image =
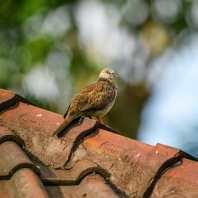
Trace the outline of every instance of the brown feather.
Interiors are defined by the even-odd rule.
[[[70,103],[66,113],[64,115],[65,120],[63,122],[57,129],[54,133],[54,134],[58,134],[59,133],[66,127],[76,118],[80,116],[94,117],[95,116],[102,116],[104,115],[110,110],[114,103],[116,98],[117,92],[117,87],[115,83],[110,79],[106,79],[100,78],[95,82],[82,89],[79,94],[78,94],[74,97]]]

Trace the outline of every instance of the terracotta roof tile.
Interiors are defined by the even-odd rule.
[[[84,140],[83,145],[87,151],[91,159],[103,168],[108,170],[111,175],[110,180],[120,189],[129,195],[132,191],[136,197],[141,197],[150,190],[154,184],[161,173],[168,167],[179,161],[181,157],[185,157],[191,159],[196,159],[180,150],[160,144],[157,144],[156,147],[139,142],[116,134],[111,134],[106,131],[102,130],[98,130],[90,137]],[[135,180],[131,179],[131,178],[135,177]]]
[[[164,197],[172,198],[173,197],[182,197],[197,198],[198,196],[198,163],[187,159],[182,159],[181,163],[176,164],[168,169],[164,172],[159,180],[156,184],[151,197],[153,198]]]
[[[117,198],[122,196],[117,196],[120,194],[116,194],[112,189],[107,183],[104,178],[97,174],[93,175],[89,175],[84,178],[80,183],[78,186],[71,185],[69,186],[46,186],[46,189],[50,197],[57,198],[61,197],[62,198],[76,198],[80,197],[93,198]]]
[[[41,173],[40,178],[42,182],[46,185],[53,185],[51,184],[58,185],[75,185],[79,183],[80,183],[81,179],[85,177],[86,175],[90,174],[94,173],[92,172],[98,173],[104,177],[104,178],[108,177],[108,174],[100,167],[96,164],[89,160],[81,160],[76,163],[72,169],[68,170],[60,170],[62,169],[56,170],[50,167],[48,167],[37,162],[34,162],[35,165],[40,168]]]
[[[63,167],[69,156],[71,152],[73,146],[73,142],[64,140],[61,141],[57,138],[51,136],[53,132],[61,121],[63,116],[29,105],[25,104],[21,102],[17,102],[17,103],[4,112],[0,116],[0,121],[3,125],[8,127],[17,133],[20,138],[24,140],[26,146],[26,150],[27,150],[38,158],[44,163],[48,165],[54,166],[56,168]]]
[[[18,101],[22,101],[22,102],[36,106],[35,104],[22,97],[17,94],[16,93],[1,89],[0,90],[0,111],[4,110],[4,109],[8,108]]]
[[[22,150],[15,142],[11,141],[6,141],[0,145],[0,159],[4,159],[2,160],[0,160],[0,179],[7,179],[11,178],[13,174],[17,171],[22,168],[28,168],[32,169],[35,173],[40,174],[40,172],[36,167],[29,159]]]
[[[0,144],[6,141],[10,140],[15,142],[21,146],[25,145],[24,144],[24,141],[21,139],[14,133],[9,129],[6,127],[0,126]]]
[[[42,198],[49,198],[48,194],[47,194],[45,189],[43,185],[37,176],[31,169],[24,168],[19,170],[8,180],[0,180],[0,186],[1,198],[31,198],[35,197]]]
[[[38,157],[41,161],[47,165],[51,165],[55,168],[63,168],[65,163],[67,162],[75,142],[79,140],[83,137],[95,131],[98,127],[102,128],[106,128],[108,130],[113,130],[110,128],[105,126],[94,120],[90,120],[89,118],[84,118],[80,124],[78,124],[78,120],[74,121],[61,135],[62,137],[61,139],[55,138],[52,135],[55,130],[58,126],[63,120],[62,116],[37,107],[26,104],[21,102],[17,102],[11,107],[6,111],[0,114],[0,121],[3,125],[8,127],[15,131],[20,138],[24,140],[26,145],[26,149],[34,155]]]
[[[55,130],[63,120],[62,116],[46,110],[27,104],[26,100],[11,92],[0,90],[0,107],[1,109],[0,116],[0,191],[4,194],[3,198],[18,197],[20,193],[23,197],[62,197],[119,197],[123,198],[130,197],[182,197],[197,197],[198,173],[198,163],[196,158],[178,149],[160,144],[153,146],[146,144],[109,132],[114,130],[108,127],[88,118],[84,118],[80,123],[78,119],[71,123],[58,137],[52,135]]]

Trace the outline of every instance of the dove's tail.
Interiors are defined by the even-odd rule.
[[[68,114],[66,114],[65,116],[64,114],[64,118],[65,118],[63,122],[61,124],[55,131],[53,134],[54,135],[58,134],[66,127],[77,117],[75,116],[72,115],[72,116]]]

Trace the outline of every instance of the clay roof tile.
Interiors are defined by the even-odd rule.
[[[116,194],[114,191],[111,187],[106,181],[103,177],[97,174],[91,174],[93,175],[89,175],[82,179],[79,185],[56,186],[46,186],[46,189],[51,198],[57,198],[59,197],[64,198],[72,198],[70,197],[79,198],[83,197],[90,198],[116,198],[121,197],[119,198],[124,198],[126,197],[121,195],[117,192]]]
[[[63,120],[62,116],[52,112],[37,107],[30,102],[14,93],[0,89],[0,178],[0,191],[4,193],[4,198],[17,197],[21,194],[25,197],[92,197],[96,198],[101,197],[119,197],[123,198],[130,197],[169,197],[179,196],[190,197],[186,194],[191,192],[192,197],[197,197],[198,193],[198,163],[196,158],[184,152],[179,149],[160,144],[154,146],[143,143],[115,134],[117,131],[88,118],[78,119],[74,121],[58,136],[53,136],[53,132]]]
[[[6,127],[0,126],[0,144],[1,144],[6,141],[11,140],[9,141],[13,141],[15,142],[22,147],[24,145],[24,141],[20,138],[14,133],[9,129]]]
[[[173,166],[165,170],[158,181],[157,182],[155,186],[151,196],[152,198],[165,197],[185,197],[194,198],[198,197],[198,163],[194,161],[186,159],[183,159],[177,163]]]
[[[0,111],[2,111],[7,108],[8,108],[18,101],[25,102],[23,103],[30,104],[36,106],[35,104],[24,98],[13,92],[1,89],[0,90]]]
[[[46,191],[46,190],[41,182],[37,176],[32,170],[27,168],[24,168],[19,170],[8,180],[0,180],[0,188],[1,198],[31,198],[35,197],[42,198],[49,198],[49,196]]]
[[[76,162],[76,164],[72,168],[68,170],[56,169],[51,168],[41,164],[35,161],[34,164],[40,169],[41,173],[40,178],[43,184],[48,185],[75,185],[79,184],[82,179],[83,178],[89,174],[96,173],[97,173],[101,175],[105,178],[109,176],[107,172],[96,164],[89,160],[83,160]]]
[[[2,160],[0,160],[0,178],[3,179],[8,179],[12,177],[12,175],[20,169],[25,168],[29,168],[39,175],[40,173],[40,172],[36,167],[30,160],[22,150],[19,146],[19,145],[12,141],[6,141],[0,145],[0,159],[4,159]]]

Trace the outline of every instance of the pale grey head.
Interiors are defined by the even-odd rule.
[[[115,73],[112,69],[108,68],[103,69],[100,73],[99,78],[108,79],[112,79],[113,77],[117,77],[115,74]]]

